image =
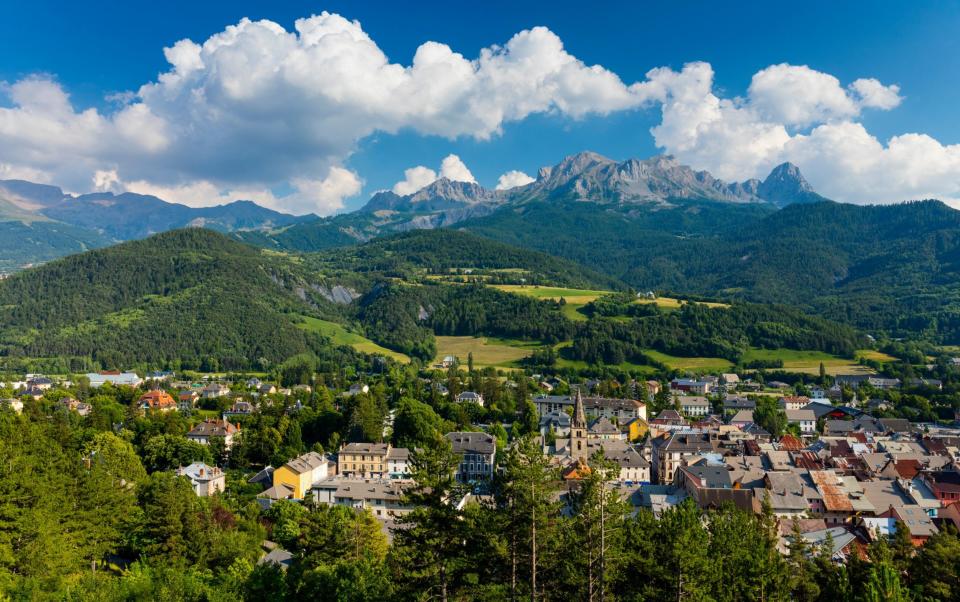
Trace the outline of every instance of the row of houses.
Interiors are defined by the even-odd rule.
[[[277,469],[268,469],[254,477],[253,481],[269,482],[269,487],[258,496],[264,506],[281,499],[303,500],[310,498],[316,503],[327,503],[370,509],[379,519],[393,518],[411,509],[401,503],[403,488],[410,484],[410,449],[394,447],[387,443],[352,442],[344,445],[333,458],[312,451],[293,459]],[[489,434],[478,432],[451,432],[446,435],[454,452],[461,457],[455,477],[463,483],[488,482],[495,475],[496,438]]]

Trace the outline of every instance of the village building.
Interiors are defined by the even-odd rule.
[[[685,416],[694,417],[699,417],[709,415],[711,408],[711,404],[705,397],[699,396],[681,396],[679,399],[680,410]]]
[[[639,400],[599,397],[582,397],[586,416],[592,418],[606,417],[617,424],[624,424],[635,418],[647,419],[647,406]],[[575,404],[575,400],[573,396],[536,395],[532,400],[535,405],[540,416],[557,411],[572,410]],[[578,387],[577,392],[581,392]]]
[[[188,479],[196,495],[200,497],[208,497],[224,491],[226,487],[224,471],[217,467],[212,467],[202,462],[195,462],[188,466],[177,469],[176,474]]]
[[[369,510],[377,519],[386,520],[400,517],[414,509],[403,501],[404,486],[400,481],[385,479],[361,479],[338,476],[316,482],[311,486],[314,502],[318,504],[339,505],[361,510]]]
[[[466,483],[491,480],[493,476],[495,467],[496,443],[496,438],[486,433],[478,432],[451,432],[445,436],[452,444],[453,452],[460,456],[460,461],[456,475],[457,480]]]
[[[290,499],[301,500],[315,482],[322,480],[335,472],[335,465],[322,455],[316,452],[309,452],[287,462],[282,466],[274,470],[272,474],[272,487],[261,493],[259,497],[272,501],[283,499]]]
[[[485,406],[484,405],[484,400],[483,396],[479,393],[471,391],[464,391],[458,395],[456,399],[457,403],[472,403],[476,404],[481,407]]]
[[[102,371],[97,373],[88,373],[85,375],[89,382],[92,388],[98,388],[107,383],[117,386],[129,386],[135,388],[141,385],[143,381],[137,374],[130,372],[108,371]]]
[[[652,441],[653,467],[653,476],[657,483],[672,483],[678,469],[708,454],[717,454],[720,448],[719,441],[708,433],[688,432],[681,431],[659,437]]]
[[[340,450],[337,457],[338,474],[348,477],[371,478],[382,478],[388,475],[387,457],[391,447],[388,443],[376,443],[355,442],[344,445]]]
[[[816,414],[812,410],[804,409],[789,409],[785,411],[788,424],[794,424],[798,426],[801,434],[805,436],[810,436],[816,433]]]
[[[239,428],[235,425],[224,419],[209,419],[200,423],[188,432],[186,436],[189,440],[194,441],[203,445],[209,445],[213,439],[218,438],[223,439],[225,448],[229,450],[232,446],[236,436],[239,432]]]
[[[230,392],[230,389],[225,384],[219,383],[211,383],[202,388],[200,394],[203,399],[214,399],[227,396]]]
[[[165,391],[159,389],[146,392],[138,398],[138,406],[141,410],[148,411],[168,412],[177,409],[178,405],[171,395]]]

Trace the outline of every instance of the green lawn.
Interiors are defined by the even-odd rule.
[[[786,349],[771,350],[759,349],[754,349],[747,352],[743,360],[745,364],[755,360],[783,360],[783,370],[794,372],[810,374],[818,374],[820,365],[822,362],[827,373],[833,375],[873,374],[873,370],[867,367],[859,365],[856,360],[841,358],[827,353],[816,351],[801,351]]]
[[[317,332],[331,338],[334,344],[352,347],[356,350],[365,353],[382,355],[403,362],[409,362],[410,358],[406,355],[383,347],[368,339],[358,334],[348,331],[343,325],[311,317],[303,316],[302,322],[298,323],[298,327],[311,332]]]
[[[897,358],[881,351],[865,349],[866,350],[858,350],[856,353],[857,358],[882,362],[893,362],[897,361]]]
[[[671,369],[684,370],[717,371],[723,371],[732,369],[733,363],[723,358],[697,357],[682,357],[669,355],[655,350],[644,350],[644,352],[649,358],[662,364]]]
[[[489,367],[517,367],[516,362],[530,355],[535,348],[539,347],[539,343],[482,337],[462,336],[436,336],[437,356],[436,361],[440,362],[445,356],[450,355],[457,357],[462,366],[467,364],[469,354],[473,354],[474,366],[478,368]]]
[[[585,321],[589,318],[578,310],[601,296],[615,294],[611,291],[541,286],[513,285],[492,285],[497,289],[507,292],[528,296],[533,298],[559,301],[562,297],[566,303],[562,310],[563,315],[574,321]],[[658,297],[654,299],[637,299],[636,303],[653,303],[664,309],[678,309],[684,301],[673,298],[665,297]],[[728,307],[728,304],[712,302],[701,302],[710,307]]]

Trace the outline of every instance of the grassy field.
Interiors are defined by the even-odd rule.
[[[492,285],[498,289],[504,291],[540,299],[559,301],[562,297],[566,303],[561,312],[572,321],[584,321],[589,318],[578,310],[603,295],[614,294],[610,291],[540,286],[512,285]],[[674,298],[664,297],[659,297],[655,299],[637,299],[636,303],[654,303],[663,309],[678,309],[683,301]],[[710,307],[728,307],[728,304],[712,302],[701,302]]]
[[[336,323],[304,316],[302,322],[297,325],[304,330],[320,333],[331,338],[334,344],[352,347],[358,351],[370,354],[378,354],[393,358],[398,361],[409,362],[409,357],[404,354],[387,349],[358,334],[347,331],[344,326]]]
[[[638,298],[636,302],[646,304],[653,303],[664,309],[678,309],[685,301],[679,299],[667,297],[658,297],[655,299]],[[720,307],[730,307],[727,303],[716,302],[696,301],[696,303],[713,308]]]
[[[655,350],[645,350],[644,353],[651,359],[663,364],[671,369],[684,370],[717,371],[724,371],[732,369],[733,365],[731,361],[721,358],[697,357],[682,357],[669,355]]]
[[[534,342],[516,341],[482,337],[460,336],[436,336],[437,350],[437,362],[441,361],[444,356],[451,355],[457,357],[461,365],[466,366],[468,359],[468,355],[472,353],[475,368],[491,367],[516,367],[516,362],[530,355],[539,344]]]
[[[770,350],[755,349],[745,353],[744,363],[757,360],[783,360],[783,370],[797,373],[818,374],[821,362],[829,375],[843,375],[871,374],[875,372],[868,367],[859,365],[856,360],[842,358],[822,352],[814,351],[799,351],[786,349]]]
[[[562,297],[566,303],[562,309],[563,315],[574,321],[585,321],[589,318],[578,310],[603,295],[610,294],[609,291],[582,289],[517,285],[493,285],[498,289],[504,291],[540,299],[559,301]]]
[[[897,361],[897,358],[883,352],[875,350],[860,350],[856,352],[857,359],[862,358],[866,360],[870,360],[882,362],[893,362]]]

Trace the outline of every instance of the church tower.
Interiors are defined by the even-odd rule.
[[[569,451],[571,458],[578,459],[587,459],[588,455],[587,434],[587,424],[584,406],[580,387],[576,390],[574,410],[571,422],[569,441]]]

